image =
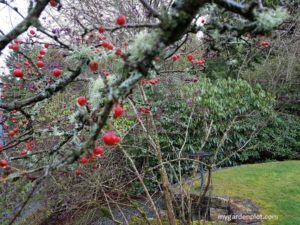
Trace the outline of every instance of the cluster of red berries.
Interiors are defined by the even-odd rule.
[[[105,133],[103,137],[103,141],[106,145],[111,146],[118,144],[120,141],[121,140],[120,137],[117,136],[114,131],[109,131]]]
[[[121,140],[121,138],[116,135],[114,131],[107,131],[103,136],[102,140],[104,144],[110,146],[117,145]],[[79,161],[80,164],[85,164],[95,159],[96,157],[103,156],[105,151],[102,147],[98,146],[97,146],[93,149],[93,152],[90,157],[82,156]],[[114,106],[113,111],[113,118],[117,118],[121,116],[122,116],[124,109],[123,111],[123,106],[119,103],[118,103]],[[84,106],[88,104],[88,100],[83,96],[81,96],[77,98],[77,102],[80,106]],[[81,175],[81,169],[79,168],[75,170],[76,177]],[[94,166],[93,169],[97,168],[98,167]]]
[[[181,58],[180,54],[175,54],[172,56],[172,60],[175,61],[179,60]]]
[[[109,50],[113,50],[114,48],[114,46],[108,42],[103,40],[105,40],[105,37],[100,35],[99,40],[102,41],[101,46]],[[120,26],[121,26],[125,25],[126,21],[126,17],[123,15],[121,15],[116,18],[116,24]],[[101,33],[102,34],[106,32],[106,27],[104,25],[100,25],[98,29],[99,33]],[[117,56],[121,56],[122,54],[122,50],[121,48],[117,48],[116,50],[116,54]]]
[[[23,41],[21,41],[17,39],[15,39],[9,46],[8,44],[8,48],[13,50],[14,52],[18,52],[20,48],[20,46],[22,42]]]
[[[25,147],[27,150],[32,151],[35,145],[35,142],[33,140],[30,140],[26,141],[24,145],[25,145]]]
[[[116,20],[116,24],[120,26],[122,26],[126,24],[126,17],[123,15],[121,15],[117,17]],[[106,27],[104,25],[100,25],[98,29],[99,33],[105,33],[106,31]]]
[[[49,44],[47,43],[45,43],[44,46],[45,49],[43,49],[39,50],[39,52],[38,57],[37,55],[38,60],[36,64],[37,68],[39,68],[41,69],[45,67],[45,63],[42,60],[46,54],[46,49],[49,48]],[[24,75],[23,71],[19,65],[16,65],[14,71],[13,70],[13,75],[18,78],[23,78],[24,76]],[[62,70],[58,68],[54,68],[52,71],[52,75],[55,77],[58,77],[62,74]],[[29,69],[31,66],[31,64],[29,60],[26,60],[24,63],[25,66]]]
[[[13,137],[19,132],[19,128],[14,128],[8,132],[8,136],[12,138]]]
[[[202,65],[205,65],[206,62],[205,59],[194,59],[193,55],[190,52],[188,55],[187,53],[187,59],[193,64],[200,65],[204,66]],[[175,54],[172,56],[172,60],[175,61],[179,60],[181,58],[180,54]]]
[[[109,50],[113,50],[114,46],[108,42],[107,41],[103,41],[101,45],[103,47]]]
[[[201,60],[192,60],[192,62],[193,64],[202,65],[202,66],[205,65],[206,61],[203,59],[199,59]]]
[[[147,79],[143,79],[139,82],[142,84],[155,85],[160,83],[160,78],[154,78],[156,79],[145,80]]]
[[[146,107],[141,107],[140,106],[139,111],[143,113],[148,114],[151,112],[151,109],[150,109]]]
[[[260,44],[260,45],[262,48],[266,48],[269,47],[270,43],[267,41],[262,41]]]
[[[260,36],[259,34],[259,39],[263,40],[260,42],[260,47],[265,48],[269,47],[270,46],[270,42],[265,40],[264,40],[266,36],[262,34]]]

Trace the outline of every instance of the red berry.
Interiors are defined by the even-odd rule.
[[[123,113],[123,109],[122,105],[118,103],[116,107],[115,106],[114,111],[113,118],[115,118],[120,117]]]
[[[42,61],[38,61],[36,65],[37,65],[38,68],[43,68],[45,66],[43,62]]]
[[[113,45],[109,44],[107,47],[107,49],[112,50],[113,50]]]
[[[89,63],[89,67],[91,71],[96,72],[98,69],[98,63],[96,61],[92,61]]]
[[[23,77],[23,73],[21,69],[15,69],[13,73],[15,77],[23,78],[21,77]]]
[[[121,48],[117,48],[116,50],[116,54],[117,56],[121,56],[122,54],[122,49]]]
[[[4,159],[3,159],[1,160],[0,161],[0,167],[4,168],[8,166],[8,161]]]
[[[193,60],[193,56],[190,52],[187,56],[188,60],[191,61]]]
[[[96,146],[93,151],[93,154],[97,156],[101,156],[104,155],[104,149],[99,146]]]
[[[13,128],[14,133],[18,133],[19,132],[19,128]]]
[[[261,47],[267,48],[265,47],[269,47],[269,42],[267,41],[263,41],[262,43],[261,41],[261,45],[260,43]]]
[[[92,168],[93,170],[97,170],[98,166],[97,165],[93,165]]]
[[[116,24],[122,26],[126,23],[126,17],[123,15],[119,16],[118,16],[116,20]]]
[[[18,52],[19,50],[19,44],[13,44],[12,43],[11,48],[13,51]]]
[[[99,30],[100,33],[104,33],[106,30],[104,25],[101,25],[98,30]]]
[[[88,159],[84,156],[78,161],[82,164],[84,164],[88,163]]]
[[[56,7],[57,5],[57,1],[55,0],[50,0],[50,4],[52,7]]]
[[[32,36],[36,35],[36,32],[34,30],[30,30],[29,32]]]
[[[40,56],[41,55],[45,55],[46,53],[47,52],[43,49],[39,51]]]
[[[31,65],[31,64],[27,59],[24,63],[24,64],[26,67],[30,67]]]
[[[81,169],[79,168],[75,170],[75,174],[76,176],[80,176],[81,174]]]
[[[44,55],[39,55],[36,57],[40,60],[43,59]]]
[[[9,137],[14,137],[15,133],[13,130],[12,130],[8,132]]]
[[[59,77],[62,73],[62,71],[60,69],[56,68],[52,70],[52,75],[56,77]]]
[[[30,151],[32,151],[34,147],[34,144],[32,140],[30,141],[25,142],[25,148]]]
[[[45,43],[44,46],[45,48],[49,48],[49,44],[47,43]]]
[[[120,142],[120,138],[117,136],[116,136],[114,131],[108,131],[108,132],[104,134],[103,138],[103,142],[107,145],[115,145],[119,143]]]
[[[22,150],[20,153],[21,156],[23,156],[27,154],[27,151],[26,150]]]
[[[102,43],[102,47],[108,48],[109,44],[110,45],[107,41],[103,41]]]
[[[81,96],[77,98],[77,101],[80,106],[84,106],[85,105],[88,103],[87,99],[83,96]]]

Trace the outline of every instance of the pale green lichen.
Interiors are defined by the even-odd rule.
[[[69,118],[70,123],[74,124],[78,121],[77,120],[76,118],[79,116],[75,113],[74,113],[70,115]]]
[[[59,130],[60,129],[56,126],[54,127],[53,128],[53,135],[56,136],[63,136],[64,134],[64,132]]]
[[[94,81],[94,82],[90,84],[89,93],[89,101],[90,105],[94,108],[97,108],[102,102],[103,101],[102,98],[103,89],[105,88],[105,84],[103,79],[100,76],[99,78]]]
[[[153,79],[157,77],[157,72],[154,70],[149,70],[148,74],[148,78],[151,79]]]
[[[144,57],[146,52],[153,50],[153,46],[154,46],[157,39],[158,33],[156,32],[149,33],[148,31],[143,31],[136,35],[135,40],[129,47],[128,50],[130,56],[129,57],[130,62],[135,62],[140,60]]]
[[[289,17],[288,11],[283,8],[277,8],[276,10],[270,9],[266,10],[266,11],[259,14],[258,15],[256,21],[257,19],[257,31],[263,32],[267,32],[272,30],[273,29],[278,26]]]
[[[81,61],[82,60],[89,60],[95,57],[96,57],[96,55],[92,48],[88,46],[83,45],[74,49],[74,50],[73,54],[68,57],[68,60],[72,61],[75,60]]]
[[[104,80],[100,77],[94,81],[90,83],[89,94],[89,102],[93,109],[95,109],[99,107],[103,102],[104,101],[103,96],[103,92],[105,88],[105,84]],[[108,84],[112,84],[114,75],[110,75],[107,79]]]

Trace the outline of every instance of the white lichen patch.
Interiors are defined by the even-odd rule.
[[[98,107],[102,102],[103,101],[102,96],[105,86],[104,80],[100,77],[98,78],[90,84],[89,93],[89,102],[92,107],[94,109]]]
[[[269,31],[278,26],[285,20],[289,17],[288,13],[285,9],[281,8],[277,8],[276,10],[270,9],[262,13],[261,13],[257,16],[257,20],[258,30],[261,31]]]
[[[89,92],[89,102],[93,109],[95,109],[99,107],[103,102],[104,101],[103,96],[104,96],[103,93],[105,90],[106,86],[104,81],[103,78],[100,77],[90,83]],[[106,77],[108,86],[112,86],[115,82],[117,80],[117,76],[113,74],[111,74],[107,78]]]
[[[68,60],[88,60],[93,58],[97,56],[96,55],[92,48],[88,46],[82,45],[82,46],[75,48],[73,54],[68,57]]]
[[[144,56],[147,51],[151,51],[153,48],[157,39],[158,34],[155,32],[150,33],[147,31],[143,31],[136,35],[135,40],[129,47],[128,49],[129,55],[130,53],[129,59],[131,62],[135,62],[141,60]]]

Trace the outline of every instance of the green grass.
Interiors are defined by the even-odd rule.
[[[259,206],[261,215],[277,215],[279,220],[266,220],[262,223],[265,225],[300,225],[300,161],[285,161],[283,162],[273,162],[236,167],[218,171],[213,174],[213,195],[223,195],[241,198],[248,198],[254,201]]]

